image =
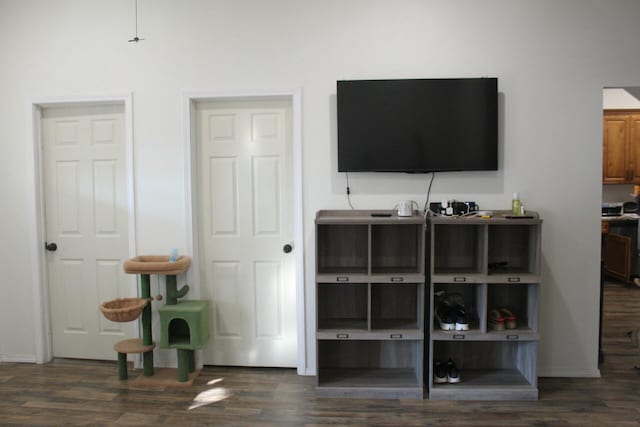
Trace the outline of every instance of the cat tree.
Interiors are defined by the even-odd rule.
[[[118,355],[118,373],[121,380],[127,379],[127,353],[143,354],[143,377],[150,377],[154,376],[153,353],[155,345],[152,339],[151,316],[151,304],[150,275],[165,275],[166,291],[166,303],[158,309],[161,326],[160,348],[176,348],[178,358],[178,369],[177,382],[184,383],[192,381],[195,375],[190,379],[190,374],[196,373],[194,351],[203,348],[208,338],[208,300],[189,300],[177,301],[188,293],[189,285],[177,288],[177,276],[185,272],[191,264],[191,258],[182,255],[174,260],[168,256],[149,255],[131,258],[124,263],[124,271],[129,274],[139,274],[141,287],[140,298],[124,298],[103,303],[99,308],[109,320],[120,322],[136,320],[141,315],[142,339],[129,339],[118,342],[114,347]]]

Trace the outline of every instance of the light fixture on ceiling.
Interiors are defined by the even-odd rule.
[[[143,38],[138,37],[138,4],[137,0],[133,0],[135,1],[135,36],[131,39],[128,40],[128,42],[138,42],[144,40]]]

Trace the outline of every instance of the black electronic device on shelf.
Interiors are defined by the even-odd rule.
[[[456,216],[465,215],[473,213],[478,212],[478,206],[476,202],[470,201],[465,201],[465,202],[453,200],[449,200],[441,202],[433,202],[429,203],[429,209],[432,213],[437,215]]]

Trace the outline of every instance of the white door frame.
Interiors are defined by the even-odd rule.
[[[209,92],[205,91],[185,92],[183,99],[184,105],[185,153],[185,177],[187,245],[193,257],[193,266],[190,270],[192,282],[196,284],[194,293],[197,298],[200,293],[198,223],[197,214],[198,210],[197,189],[197,148],[195,103],[205,101],[225,101],[283,99],[290,101],[292,106],[293,172],[293,200],[294,238],[297,338],[297,371],[299,375],[309,375],[306,353],[306,316],[304,274],[304,245],[303,222],[302,177],[302,95],[300,87],[291,89],[241,92]]]
[[[133,147],[133,126],[132,93],[123,94],[69,97],[58,97],[36,98],[29,100],[27,104],[27,134],[31,143],[27,145],[28,156],[33,160],[28,166],[27,179],[33,180],[27,183],[31,193],[28,209],[30,232],[31,258],[35,264],[31,278],[33,294],[35,343],[34,363],[46,363],[53,358],[51,334],[50,306],[48,288],[47,267],[44,251],[45,234],[46,230],[45,223],[41,121],[43,108],[47,108],[117,104],[124,105],[125,150],[128,220],[128,233],[129,257],[135,256],[136,251]],[[131,284],[137,288],[136,276],[131,276]],[[137,323],[133,328],[138,328]]]

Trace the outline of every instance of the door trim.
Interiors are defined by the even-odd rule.
[[[297,339],[297,371],[299,375],[311,375],[307,364],[306,333],[307,328],[304,277],[304,244],[303,221],[302,176],[302,93],[300,88],[290,88],[292,89],[223,92],[197,91],[186,91],[183,96],[183,104],[185,139],[185,177],[187,249],[191,251],[194,266],[190,269],[191,283],[197,284],[194,294],[195,298],[200,296],[198,224],[197,213],[197,147],[195,103],[205,101],[233,101],[271,99],[283,99],[291,102],[292,110],[293,180],[293,203],[295,271]]]
[[[27,102],[27,134],[31,143],[27,145],[27,155],[32,160],[28,165],[27,184],[30,194],[28,209],[30,227],[31,259],[35,261],[36,266],[31,275],[34,309],[35,363],[46,363],[52,359],[51,325],[47,273],[47,267],[43,250],[46,230],[45,224],[41,120],[43,108],[47,108],[117,104],[124,105],[125,158],[128,218],[128,235],[129,257],[135,256],[136,250],[133,138],[133,127],[132,92],[121,94],[69,97],[56,97],[34,98]],[[136,277],[131,275],[132,286],[136,286]]]

